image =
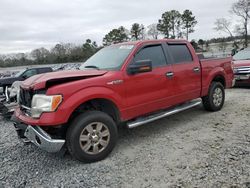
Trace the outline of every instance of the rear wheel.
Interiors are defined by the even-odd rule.
[[[202,98],[203,104],[205,109],[209,111],[219,111],[223,107],[225,98],[225,92],[224,87],[221,83],[217,82],[212,82],[209,89],[208,95]]]
[[[66,139],[67,147],[71,155],[78,160],[84,162],[93,162],[98,161],[103,159],[111,152],[115,145],[118,137],[117,128],[115,123],[111,117],[104,113],[99,111],[89,111],[78,116],[73,120],[67,132]]]

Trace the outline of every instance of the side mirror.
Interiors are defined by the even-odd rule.
[[[27,75],[23,75],[21,76],[23,79],[27,79],[28,78]]]
[[[152,61],[150,60],[140,60],[135,62],[134,62],[131,64],[129,66],[127,70],[127,71],[129,75],[133,75],[138,73],[151,72],[152,70]]]

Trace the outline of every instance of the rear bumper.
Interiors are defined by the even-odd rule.
[[[55,153],[60,151],[64,145],[65,144],[65,140],[61,139],[54,139],[47,133],[41,128],[38,126],[32,126],[24,124],[16,119],[15,117],[12,117],[12,121],[13,121],[19,138],[26,142],[31,142],[35,145],[43,150],[44,150],[51,153]]]

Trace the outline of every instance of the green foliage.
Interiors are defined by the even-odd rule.
[[[76,46],[76,45],[69,43],[64,44],[64,43],[57,44],[49,50],[44,48],[39,48],[32,51],[30,55],[24,54],[19,54],[15,56],[7,57],[9,56],[0,56],[0,67],[13,66],[17,66],[33,64],[50,64],[72,62],[79,62],[84,61],[97,52],[100,48],[94,40],[93,42],[89,39],[87,39],[84,44]],[[160,32],[164,34],[166,38],[181,38],[184,32],[188,39],[188,34],[194,32],[194,26],[198,23],[190,10],[185,10],[182,15],[178,10],[172,10],[166,12],[162,14],[162,18],[159,20],[158,24],[152,24],[146,27],[147,33],[151,38],[156,39],[158,38]],[[134,23],[129,31],[124,28],[126,27],[120,26],[119,28],[113,29],[103,38],[103,45],[106,46],[117,43],[125,42],[129,40],[139,40],[144,39],[146,31],[144,25],[138,23]],[[131,38],[128,38],[130,34]]]
[[[198,42],[199,45],[204,45],[205,43],[206,42],[202,39],[199,39]]]
[[[199,49],[198,44],[195,40],[193,40],[190,42],[194,49],[197,50]]]
[[[117,29],[115,29],[111,30],[108,34],[107,33],[103,39],[103,45],[106,46],[117,43],[124,42],[128,40],[128,36],[126,32],[126,29],[122,26],[121,26]]]
[[[160,31],[164,34],[166,38],[170,38],[170,35],[171,37],[171,38],[175,38],[175,36],[172,36],[170,34],[170,33],[173,29],[174,23],[175,25],[175,19],[173,14],[172,16],[172,11],[175,11],[173,10],[171,11],[168,11],[162,14],[162,18],[160,19],[159,19],[157,27],[159,31]]]
[[[199,39],[198,41],[198,45],[200,45],[203,52],[204,48],[203,48],[206,42],[202,39]]]
[[[130,31],[131,39],[134,40],[140,40],[144,38],[144,25],[141,24],[141,25],[137,23],[134,23],[132,26],[131,30]]]
[[[189,38],[189,34],[194,32],[194,28],[197,23],[196,18],[195,20],[195,16],[193,16],[193,13],[189,10],[185,10],[182,15],[182,29],[184,29],[184,32],[186,36],[187,41]]]
[[[93,42],[89,39],[87,39],[85,43],[81,46],[77,46],[69,43],[65,44],[57,44],[50,50],[44,49],[46,48],[41,48],[33,50],[30,54],[31,58],[28,58],[26,54],[17,54],[13,57],[4,56],[0,57],[0,67],[22,66],[24,65],[45,64],[67,63],[68,62],[79,62],[84,61],[86,60],[100,49],[97,45],[95,41]]]
[[[16,57],[5,57],[7,58],[0,57],[0,67],[8,67],[15,66],[19,65],[17,66],[32,65],[33,63],[33,61],[29,59],[27,59],[26,55],[22,53],[18,54],[17,53]]]
[[[181,14],[176,10],[170,10],[172,11],[168,11],[162,14],[162,17],[163,18],[159,19],[157,27],[159,31],[160,31],[164,34],[166,38],[177,38],[181,37],[182,33],[181,32]]]
[[[196,22],[195,17],[190,10],[185,10],[182,15],[179,11],[175,10],[170,10],[172,11],[168,11],[162,14],[162,18],[160,19],[159,19],[157,27],[159,31],[160,31],[164,34],[166,38],[182,38],[184,32],[188,40],[188,34],[194,32],[194,27],[197,23],[197,20]]]

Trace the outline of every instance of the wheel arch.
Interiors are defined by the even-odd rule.
[[[78,115],[87,111],[90,111],[95,110],[104,112],[111,116],[113,120],[117,123],[121,122],[121,117],[120,112],[118,107],[112,100],[105,98],[91,98],[93,99],[89,99],[86,101],[77,106],[72,112],[69,118],[69,121],[71,121]]]
[[[202,80],[202,90],[201,95],[202,97],[207,95],[210,87],[212,83],[213,82],[217,82],[221,83],[224,87],[225,89],[226,87],[226,74],[223,68],[222,67],[218,67],[209,72],[209,74],[205,76],[204,77]]]
[[[214,76],[210,83],[210,86],[212,82],[217,82],[221,83],[224,87],[225,89],[226,85],[226,80],[224,76],[225,75],[219,74],[218,74]]]

